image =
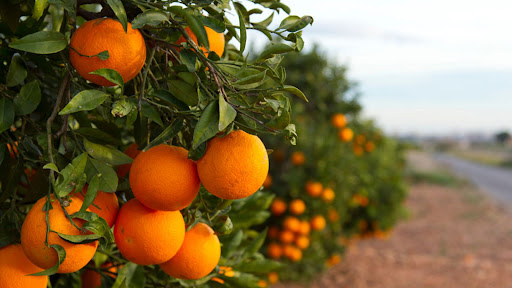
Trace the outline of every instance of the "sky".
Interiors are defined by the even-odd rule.
[[[481,132],[489,134],[502,130],[512,130],[512,35],[510,31],[512,24],[512,2],[499,0],[478,1],[468,0],[368,0],[364,1],[346,0],[281,0],[292,9],[291,14],[301,16],[308,15],[313,16],[315,22],[304,30],[303,37],[306,43],[305,50],[310,49],[316,42],[332,61],[349,67],[348,78],[358,82],[365,116],[376,119],[377,123],[388,133],[401,134],[413,133],[425,135],[434,134],[469,133]]]

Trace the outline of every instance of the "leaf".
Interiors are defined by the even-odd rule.
[[[203,16],[199,16],[199,18],[204,25],[214,30],[215,32],[220,33],[224,33],[224,32],[226,29],[226,25],[224,22],[217,19],[213,17]]]
[[[237,113],[235,109],[228,103],[226,101],[222,95],[220,95],[219,98],[219,118],[218,129],[219,131],[223,131],[227,126],[233,122],[236,117]]]
[[[267,228],[262,232],[258,233],[258,236],[249,243],[244,252],[244,258],[248,258],[254,255],[261,247],[265,241],[266,236],[267,232]]]
[[[183,63],[187,68],[189,72],[194,72],[196,69],[196,65],[197,57],[195,53],[188,49],[183,49],[179,51],[180,57]]]
[[[7,97],[3,96],[0,100],[0,133],[10,128],[14,121],[14,117],[15,115],[14,110],[14,106],[13,104]]]
[[[255,259],[255,260],[244,262],[233,267],[235,269],[238,271],[249,273],[269,273],[273,271],[275,271],[281,268],[285,264],[279,263],[281,262],[265,259]]]
[[[193,139],[192,144],[194,149],[198,147],[202,143],[215,136],[219,131],[219,127],[218,123],[219,115],[218,105],[217,101],[213,101],[205,108],[194,130]]]
[[[272,13],[269,17],[264,20],[260,22],[254,23],[253,24],[259,25],[265,27],[267,27],[272,23],[274,15],[274,12],[272,12]]]
[[[147,117],[152,121],[163,127],[164,126],[159,114],[157,110],[151,105],[147,102],[146,101],[142,101],[142,114]]]
[[[208,51],[209,49],[209,43],[206,31],[202,23],[198,18],[187,12],[184,12],[182,16],[184,17],[189,27],[195,35],[198,41],[199,45],[200,46],[204,46]]]
[[[48,0],[35,0],[34,6],[32,14],[32,18],[36,19],[34,20],[39,20],[39,18],[43,15],[44,11],[48,5]]]
[[[7,75],[7,79],[6,83],[8,87],[12,87],[20,84],[24,81],[27,76],[27,71],[23,65],[23,61],[19,53],[15,53],[12,58]]]
[[[295,32],[300,30],[304,28],[308,25],[313,23],[313,18],[310,16],[302,16],[304,17],[300,18],[297,16],[289,16],[282,21],[278,29],[282,29],[286,30],[290,32]]]
[[[73,235],[64,234],[57,232],[56,232],[60,238],[68,242],[76,244],[85,244],[94,242],[101,238],[101,236],[93,234]]]
[[[76,187],[72,183],[72,181],[78,180],[85,170],[87,162],[87,153],[84,152],[80,155],[74,158],[71,163],[70,163],[61,171],[56,183],[55,190],[61,198],[67,195]]]
[[[290,8],[286,5],[280,2],[271,1],[265,2],[261,1],[263,2],[259,2],[259,4],[267,8],[269,8],[278,11],[279,7],[281,9],[288,14],[291,12]]]
[[[55,171],[55,172],[59,173],[59,170],[57,166],[55,165],[57,164],[52,163],[48,163],[42,167],[44,168],[42,169],[47,169]]]
[[[178,109],[182,111],[187,111],[191,109],[185,103],[180,100],[177,99],[173,94],[166,90],[155,90],[152,94],[152,96],[162,100]]]
[[[184,81],[180,80],[169,80],[168,82],[171,93],[177,98],[189,106],[193,106],[197,105],[198,101],[198,96],[193,86]]]
[[[145,284],[145,280],[144,267],[131,262],[127,262],[124,266],[118,273],[116,280],[112,288],[120,288],[124,287],[137,288],[143,288]]]
[[[142,151],[146,151],[152,147],[156,146],[167,141],[179,133],[184,124],[183,119],[180,119],[176,118],[167,128],[150,142]]]
[[[62,246],[55,244],[49,246],[52,248],[57,252],[58,260],[56,264],[52,267],[46,270],[28,275],[29,276],[47,276],[51,275],[56,274],[61,263],[65,260],[66,256],[66,254],[65,250]]]
[[[99,129],[88,127],[84,127],[76,130],[75,129],[75,133],[88,139],[96,143],[101,144],[109,144],[117,146],[121,144],[121,140],[117,139],[108,133],[103,131]]]
[[[98,175],[100,180],[99,185],[99,190],[105,192],[116,192],[118,183],[118,178],[116,173],[114,169],[110,166],[109,166],[104,163],[90,157],[85,170],[87,177],[87,181],[90,182],[94,176],[94,175]]]
[[[256,62],[264,60],[269,58],[276,54],[280,54],[289,52],[294,51],[294,48],[288,45],[282,43],[279,43],[272,45],[264,50],[257,59]]]
[[[237,81],[233,83],[234,86],[240,89],[252,89],[256,88],[264,83],[266,79],[266,77],[267,69],[256,74],[250,75],[246,77],[238,79]]]
[[[90,156],[96,159],[104,162],[111,165],[118,165],[129,164],[133,162],[133,159],[124,153],[114,148],[112,148],[91,142],[84,138],[83,142],[85,149]]]
[[[86,221],[82,227],[84,229],[93,233],[101,238],[103,238],[109,243],[114,243],[114,237],[112,231],[108,225],[105,219],[102,218],[95,213],[87,211],[79,211],[71,215],[72,218],[76,218],[81,219]]]
[[[254,275],[245,273],[242,273],[237,271],[233,277],[227,277],[223,275],[218,276],[221,278],[225,281],[225,283],[229,285],[228,287],[237,287],[252,288],[256,288],[260,287],[258,283],[259,282],[259,278]]]
[[[28,35],[20,39],[9,44],[9,47],[23,51],[39,54],[50,54],[58,52],[64,50],[67,46],[68,43],[66,37],[62,33],[51,31],[40,31],[35,33]]]
[[[244,235],[243,230],[238,230],[232,238],[228,241],[226,246],[222,248],[221,253],[225,258],[229,258],[234,254],[232,253],[236,252],[240,245],[244,237],[243,238]]]
[[[33,81],[24,85],[21,89],[19,94],[14,97],[14,101],[15,111],[17,115],[23,115],[28,114],[32,112],[36,109],[39,104],[41,100],[41,93],[39,83],[36,79]]]
[[[94,175],[88,185],[84,199],[84,200],[81,207],[79,211],[81,212],[85,212],[88,207],[93,203],[98,191],[99,181],[98,175]]]
[[[244,52],[246,44],[247,38],[247,33],[245,24],[244,15],[242,15],[241,9],[237,8],[236,10],[237,10],[239,20],[240,30],[240,54],[242,54]],[[235,2],[233,3],[240,5],[242,5]]]
[[[286,91],[291,93],[302,99],[307,102],[309,102],[305,95],[304,94],[301,90],[293,86],[289,85],[284,85],[283,88],[279,88],[278,90]]]
[[[128,101],[127,99],[123,99],[115,102],[114,103],[112,107],[111,114],[115,117],[123,117],[127,115],[131,112],[136,110],[137,108],[136,104],[132,101]]]
[[[156,10],[152,9],[154,10],[147,10],[141,14],[137,15],[133,20],[131,23],[133,29],[143,28],[146,25],[153,27],[157,27],[159,25],[163,22],[169,22],[169,15],[168,15],[164,12],[160,10]]]
[[[95,71],[89,73],[89,74],[98,75],[103,77],[109,81],[115,84],[120,86],[123,90],[124,88],[124,81],[120,73],[115,70],[106,68],[102,68]]]
[[[59,113],[59,115],[71,114],[80,111],[88,111],[94,109],[103,103],[109,96],[109,95],[101,91],[97,90],[84,90],[75,95],[71,100]]]
[[[0,17],[2,22],[7,24],[8,26],[12,32],[16,32],[17,31],[18,23],[22,22],[20,21],[19,21],[22,14],[22,6],[19,2],[15,1],[7,1],[3,0],[1,1],[0,2]]]
[[[111,8],[114,13],[121,23],[126,33],[127,30],[127,24],[128,22],[126,13],[123,5],[121,0],[107,0],[107,3]]]

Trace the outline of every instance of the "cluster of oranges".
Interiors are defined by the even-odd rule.
[[[365,152],[370,153],[375,149],[375,143],[367,138],[365,135],[359,134],[360,135],[356,135],[353,145],[353,149],[354,153],[356,156],[360,156],[364,154]]]
[[[367,140],[365,136],[361,134],[355,135],[352,129],[346,126],[347,123],[345,115],[341,113],[335,113],[331,118],[331,123],[334,127],[338,129],[338,137],[341,141],[345,142],[349,142],[353,140],[353,149],[354,155],[359,156],[363,155],[365,152],[370,153],[375,149],[375,144],[373,141]]]
[[[350,201],[355,205],[363,207],[365,207],[369,204],[369,200],[367,196],[361,195],[356,193],[352,196]]]

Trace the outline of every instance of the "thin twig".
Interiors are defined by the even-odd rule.
[[[70,82],[70,74],[68,73],[67,72],[61,84],[55,104],[52,113],[48,119],[46,123],[47,136],[48,144],[48,148],[49,158],[51,163],[55,163],[54,160],[53,155],[52,134],[51,129],[53,122],[55,119],[59,110],[60,106],[66,90]],[[54,172],[52,169],[50,172],[51,176],[53,176]]]

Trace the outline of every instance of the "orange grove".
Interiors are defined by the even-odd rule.
[[[21,243],[25,253],[32,263],[44,269],[48,269],[54,266],[58,260],[57,252],[49,246],[54,244],[59,245],[65,250],[66,256],[64,260],[58,268],[58,273],[69,273],[77,271],[85,266],[92,258],[96,251],[98,241],[91,242],[86,244],[76,244],[68,242],[59,237],[56,232],[68,235],[82,235],[83,233],[70,223],[58,201],[52,195],[51,200],[51,208],[48,213],[48,219],[51,231],[48,233],[48,247],[45,243],[47,230],[46,213],[43,209],[46,203],[47,197],[40,198],[30,210],[26,217],[21,230]],[[68,200],[63,200],[63,205],[69,204],[65,209],[69,215],[79,211],[82,205],[83,201],[77,197],[72,197]],[[74,224],[81,228],[85,221],[80,219],[73,219]]]
[[[265,147],[261,140],[257,136],[249,134],[241,130],[236,130],[223,137],[215,137],[208,142],[206,151],[202,158],[197,162],[197,169],[201,182],[208,191],[219,198],[231,200],[244,198],[253,194],[261,187],[267,176],[269,167],[268,155]]]
[[[209,274],[217,265],[220,259],[221,251],[220,241],[214,231],[207,225],[203,223],[198,223],[187,232],[182,246],[176,255],[168,261],[160,265],[163,271],[174,278],[193,280],[202,278]]]
[[[182,245],[185,235],[185,224],[182,216],[179,211],[160,211],[151,209],[144,206],[136,199],[131,199],[121,207],[114,228],[114,235],[117,246],[122,255],[131,262],[141,265],[148,265],[159,264],[167,261],[174,256]]]
[[[222,56],[225,48],[225,38],[223,33],[219,33],[208,27],[204,26],[206,31],[209,44],[210,51],[214,52],[220,57]],[[198,41],[196,36],[188,26],[184,28],[185,30],[193,42],[198,45]],[[180,45],[186,41],[185,37],[181,36],[174,44]],[[200,49],[204,52],[207,57],[208,55],[208,51],[205,47],[201,46]]]
[[[137,155],[142,151],[138,149],[138,144],[134,143],[130,145],[125,149],[124,153],[130,157],[130,158],[135,159]],[[132,165],[131,163],[129,164],[123,164],[118,166],[117,169],[117,174],[119,178],[124,178],[129,171],[130,171]]]
[[[156,210],[173,211],[180,210],[188,206],[195,198],[199,192],[200,184],[195,162],[187,158],[188,156],[188,151],[182,147],[172,146],[165,144],[161,144],[141,153],[135,159],[130,170],[129,181],[135,197],[143,204],[148,207]]]
[[[103,77],[98,75],[88,74],[91,72],[104,68],[116,70],[122,77],[124,82],[127,82],[136,76],[142,68],[145,62],[146,56],[146,48],[144,39],[141,34],[137,29],[132,29],[131,24],[127,23],[127,32],[125,32],[121,24],[118,20],[107,18],[98,18],[86,22],[79,27],[73,34],[70,41],[70,62],[76,70],[83,78],[101,86],[112,86],[116,85]],[[95,55],[108,50],[108,59],[104,60]]]
[[[16,244],[0,247],[0,283],[1,287],[18,288],[24,288],[28,287],[33,288],[47,288],[48,276],[29,276],[27,275],[39,272],[43,270],[32,263],[25,254],[21,245]]]

